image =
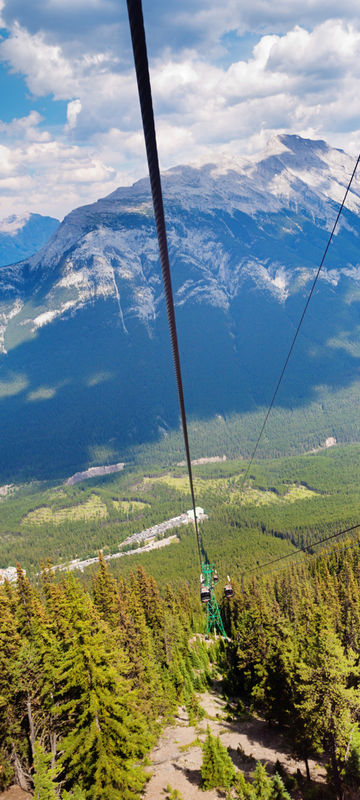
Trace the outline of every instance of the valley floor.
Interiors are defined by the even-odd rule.
[[[206,714],[205,718],[195,726],[189,726],[187,714],[184,708],[180,708],[173,724],[165,729],[157,745],[151,753],[151,777],[144,794],[145,800],[158,800],[166,795],[165,789],[168,785],[179,791],[184,800],[213,800],[225,796],[216,790],[202,792],[200,771],[202,760],[202,753],[199,741],[204,742],[207,724],[215,735],[219,735],[222,743],[227,747],[236,767],[243,771],[247,779],[259,760],[268,766],[272,773],[276,760],[280,761],[287,772],[294,773],[299,769],[305,777],[304,764],[291,758],[283,735],[269,726],[264,720],[254,717],[242,721],[235,717],[229,721],[225,701],[221,696],[221,680],[212,689],[200,696],[200,702]],[[309,761],[312,780],[318,783],[325,782],[325,770],[317,763]]]

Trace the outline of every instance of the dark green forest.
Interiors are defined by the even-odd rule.
[[[36,787],[38,798],[57,796],[101,800],[128,800],[139,797],[146,778],[142,763],[164,724],[179,704],[185,704],[191,719],[200,713],[196,694],[209,680],[207,648],[199,641],[189,645],[191,616],[189,595],[185,586],[178,595],[167,585],[161,598],[156,582],[139,567],[127,582],[116,583],[109,573],[104,560],[100,558],[99,568],[92,584],[91,596],[71,574],[56,582],[50,567],[43,567],[40,589],[35,591],[19,566],[16,588],[6,583],[0,589],[0,784],[3,789],[14,781],[24,789]]]
[[[210,648],[192,633],[199,628],[200,602],[185,582],[176,590],[168,583],[159,589],[154,579],[139,566],[126,578],[114,579],[102,556],[88,591],[71,573],[56,579],[49,565],[43,566],[40,585],[35,589],[19,566],[17,586],[6,583],[0,588],[0,779],[2,789],[14,781],[24,788],[35,788],[37,798],[133,800],[139,797],[146,781],[146,755],[179,704],[184,704],[193,723],[202,716],[198,694],[211,684],[211,660],[216,659],[230,707],[234,715],[259,714],[268,720],[269,725],[282,730],[294,757],[304,762],[303,776],[290,775],[280,764],[273,776],[259,763],[250,781],[233,768],[229,753],[209,733],[203,747],[203,787],[222,787],[233,800],[272,800],[276,798],[332,800],[357,800],[360,786],[360,537],[336,545],[330,552],[308,557],[305,563],[246,578],[243,585],[234,580],[234,599],[222,603],[222,612],[229,639],[216,641]],[[327,773],[327,785],[314,783],[309,765],[310,759],[324,762]]]
[[[309,758],[323,758],[327,771],[327,789],[322,786],[314,796],[321,798],[358,798],[360,793],[360,588],[360,538],[335,546],[331,552],[322,554],[297,568],[293,566],[270,575],[265,573],[246,581],[242,589],[236,586],[234,600],[222,608],[231,640],[222,650],[221,661],[228,693],[265,716],[271,726],[279,727],[285,732],[293,754],[304,762],[307,777],[310,781]],[[289,780],[289,788],[296,782]]]

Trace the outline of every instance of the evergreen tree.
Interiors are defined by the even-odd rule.
[[[176,696],[172,686],[167,681],[167,672],[162,657],[162,652],[159,654],[153,630],[147,625],[144,611],[137,593],[132,590],[129,594],[127,600],[127,608],[122,611],[122,626],[119,632],[120,641],[129,658],[130,666],[129,676],[132,680],[135,687],[141,695],[144,712],[151,728],[160,715],[169,713],[174,707],[176,700]]]
[[[128,667],[124,655],[114,652],[108,630],[101,628],[91,606],[90,600],[81,592],[73,579],[69,578],[66,586],[73,612],[72,635],[58,669],[57,712],[66,732],[61,744],[62,753],[60,763],[66,783],[78,782],[85,789],[88,800],[130,800],[143,786],[144,776],[140,767],[135,763],[145,752],[149,743],[143,717],[137,706],[137,699],[126,676]]]
[[[86,795],[84,791],[78,786],[75,786],[71,792],[64,790],[61,795],[61,800],[86,800]]]
[[[34,747],[34,800],[58,800],[54,785],[56,770],[50,766],[51,758],[51,754],[46,754],[38,741],[36,741]]]
[[[5,788],[10,783],[12,778],[25,790],[29,788],[29,766],[27,758],[28,744],[26,734],[22,725],[24,710],[22,693],[19,686],[19,675],[18,660],[21,647],[21,638],[18,632],[14,610],[13,596],[10,587],[0,587],[0,763],[2,767],[0,775],[0,782],[1,788]]]
[[[291,800],[291,798],[285,787],[284,782],[277,772],[272,780],[272,787],[270,796],[270,800]]]
[[[308,663],[302,662],[299,667],[299,686],[300,700],[297,706],[300,715],[306,722],[307,733],[312,733],[314,744],[322,740],[323,745],[329,750],[330,758],[331,775],[337,798],[342,800],[341,763],[352,726],[351,710],[355,711],[359,701],[359,695],[353,687],[349,687],[350,679],[354,680],[355,672],[354,657],[352,653],[347,659],[337,637],[328,626],[322,623],[313,641],[312,649],[307,654]]]
[[[272,789],[272,782],[271,778],[267,775],[265,767],[258,760],[254,773],[252,774],[253,780],[253,787],[257,800],[270,800]]]
[[[102,618],[109,624],[112,629],[116,628],[119,624],[120,606],[120,601],[119,594],[116,582],[110,572],[108,565],[105,560],[103,553],[99,551],[99,566],[98,571],[92,582],[92,587],[95,604]]]
[[[359,789],[360,785],[360,742],[355,742],[352,746],[348,757],[345,763],[344,774],[344,783],[347,789],[355,793]]]
[[[243,773],[239,772],[236,774],[234,788],[235,786],[235,796],[236,800],[256,800],[256,796],[255,791],[250,783],[244,777]]]
[[[201,775],[203,783],[203,789],[206,790],[214,788],[222,788],[229,789],[233,783],[235,778],[235,768],[226,748],[221,744],[219,736],[215,738],[211,732],[209,726],[207,726],[207,732],[205,741],[203,747],[203,760],[201,770]]]
[[[22,632],[26,632],[29,628],[33,613],[34,592],[28,579],[18,563],[16,566],[17,574],[17,582],[16,586],[18,599],[17,606],[17,614],[19,623],[19,627]]]

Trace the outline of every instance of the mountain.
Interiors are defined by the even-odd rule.
[[[4,266],[28,257],[35,253],[46,244],[52,234],[59,226],[59,220],[51,217],[31,213],[23,215],[13,215],[4,219],[0,220],[0,266]]]
[[[128,447],[160,437],[178,425],[178,408],[149,184],[145,179],[70,213],[39,252],[16,264],[0,268],[0,340],[2,367],[0,386],[1,469],[4,476],[66,475],[97,462],[125,459]],[[178,166],[163,173],[163,188],[187,407],[190,417],[204,420],[236,413],[248,413],[268,403],[321,257],[354,164],[352,157],[321,142],[283,134],[271,139],[265,152],[255,158],[195,166]],[[358,374],[360,350],[358,343],[360,283],[359,235],[360,183],[356,180],[351,190],[278,398],[279,407],[297,409],[321,397],[322,386],[335,393],[352,385]]]

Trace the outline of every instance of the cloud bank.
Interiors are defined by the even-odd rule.
[[[164,169],[176,164],[246,155],[262,148],[271,133],[290,132],[326,140],[353,153],[359,149],[360,115],[357,102],[360,69],[360,28],[357,3],[349,1],[340,6],[327,0],[280,2],[257,0],[245,6],[236,0],[226,0],[221,4],[208,0],[198,0],[196,6],[188,0],[167,4],[146,0],[144,8],[161,165]],[[22,0],[5,0],[0,8],[5,34],[0,43],[0,60],[9,75],[22,76],[25,91],[35,100],[44,99],[44,112],[34,111],[0,124],[0,216],[31,210],[62,217],[75,206],[93,200],[146,174],[145,156],[125,5],[107,0],[37,0],[29,5]],[[67,109],[62,125],[51,123],[51,104],[63,101]]]

